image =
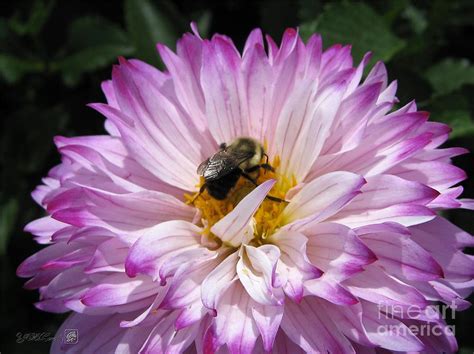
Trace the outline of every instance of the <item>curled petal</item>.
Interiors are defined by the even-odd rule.
[[[323,220],[333,215],[356,196],[360,193],[360,189],[366,182],[361,176],[347,172],[333,172],[320,177],[307,184],[293,197],[291,201],[285,209],[283,215],[284,223],[291,223],[291,229],[297,229],[311,223],[315,223]]]
[[[170,222],[162,223],[151,229],[136,242],[131,248],[125,263],[125,268],[128,276],[133,277],[139,274],[146,274],[151,276],[155,279],[159,279],[159,272],[162,265],[168,258],[180,253],[187,249],[200,247],[200,229],[194,225],[184,221],[168,221]],[[158,242],[160,243],[160,248],[152,247]]]
[[[218,236],[223,241],[231,246],[236,247],[248,241],[253,237],[247,228],[254,214],[275,183],[275,180],[268,180],[257,187],[238,204],[232,211],[219,221],[211,228],[211,232]]]
[[[283,292],[276,278],[276,265],[280,256],[280,251],[276,246],[270,245],[264,245],[257,248],[252,246],[244,245],[241,251],[240,258],[237,264],[237,272],[240,281],[250,296],[257,302],[263,305],[282,305],[283,301]]]

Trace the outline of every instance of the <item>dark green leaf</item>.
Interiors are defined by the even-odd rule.
[[[409,0],[388,0],[384,1],[380,1],[373,4],[384,9],[382,10],[383,16],[384,20],[387,24],[391,24],[397,19],[400,14],[409,4]]]
[[[17,216],[18,210],[18,201],[12,198],[5,203],[0,204],[0,256],[4,255],[11,232],[15,224]]]
[[[469,109],[469,104],[466,98],[460,93],[440,97],[435,100],[430,109],[432,112],[432,120],[439,121],[448,124],[452,129],[452,133],[450,134],[450,138],[455,138],[462,137],[474,134],[474,122],[471,117]]]
[[[307,23],[300,27],[303,37],[307,38],[314,32],[320,32],[326,47],[337,43],[346,44],[352,44],[353,48],[353,54],[356,60],[360,60],[365,52],[372,51],[374,59],[388,61],[400,50],[404,47],[404,41],[394,35],[384,21],[383,17],[377,14],[374,10],[364,3],[354,3],[348,2],[328,5],[321,16],[316,20],[311,23]]]
[[[426,72],[426,78],[431,84],[435,92],[435,95],[444,95],[452,92],[460,88],[466,84],[474,84],[474,68],[467,59],[446,59],[432,67]]]
[[[88,16],[80,18],[73,22],[69,28],[68,35],[68,40],[66,46],[68,50],[73,51],[90,48],[90,47],[101,46],[105,44],[112,44],[129,45],[129,39],[126,33],[117,25],[101,17],[92,17]]]
[[[42,0],[36,0],[31,8],[29,16],[26,22],[21,22],[19,19],[19,15],[18,13],[11,18],[9,22],[10,28],[16,33],[21,36],[27,34],[34,35],[38,33],[43,27],[50,15],[53,8],[55,4],[55,0],[50,0],[46,1]]]
[[[322,2],[317,0],[298,0],[299,5],[298,8],[298,17],[300,21],[305,22],[310,22],[314,19],[321,13],[323,6]]]
[[[403,13],[403,17],[407,19],[410,24],[411,28],[414,33],[419,34],[423,33],[428,26],[428,22],[427,21],[426,16],[421,10],[416,7],[412,5],[408,5],[405,9]]]
[[[133,52],[133,48],[125,45],[103,44],[105,45],[87,48],[68,56],[64,59],[55,63],[52,69],[60,70],[62,73],[64,82],[69,86],[77,84],[82,74],[106,67],[121,55],[128,55]]]
[[[156,49],[157,42],[163,43],[173,49],[180,32],[176,27],[169,19],[162,9],[155,6],[148,0],[125,0],[125,18],[128,31],[136,48],[138,57],[152,64],[158,64],[160,63]]]
[[[205,11],[198,17],[197,24],[198,28],[202,38],[206,38],[207,37],[209,33],[212,16],[212,13],[209,11]]]
[[[63,58],[52,63],[51,69],[61,71],[65,84],[72,85],[77,83],[83,73],[90,72],[107,66],[117,59],[118,56],[132,54],[134,50],[133,46],[129,42],[126,33],[115,24],[99,17],[85,17],[77,20],[71,25],[68,35],[68,41],[66,45],[65,50],[68,54]]]
[[[38,61],[24,59],[13,56],[6,53],[0,53],[0,77],[5,81],[10,84],[16,83],[19,80],[26,74],[30,73],[39,72],[44,69],[44,65],[42,62]]]

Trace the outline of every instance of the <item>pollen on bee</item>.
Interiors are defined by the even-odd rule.
[[[233,210],[238,203],[256,187],[245,178],[241,177],[235,186],[224,200],[218,200],[214,198],[205,190],[200,194],[197,193],[193,195],[187,194],[183,195],[187,204],[193,204],[201,213],[201,220],[203,228],[203,233],[208,237],[213,238],[217,236],[211,234],[210,230],[212,226]],[[287,204],[269,199],[265,199],[260,206],[254,215],[255,222],[254,237],[254,242],[259,243],[264,243],[266,238],[275,232],[281,225],[282,218],[281,217],[283,211]],[[274,178],[276,182],[269,194],[270,195],[284,200],[288,190],[296,185],[296,181],[293,176],[289,177],[284,176],[278,173],[278,168],[280,164],[280,158],[277,156],[270,164],[276,171],[261,169],[258,176],[257,181],[259,185],[264,182]],[[206,181],[201,177],[200,183],[197,187],[199,190]]]

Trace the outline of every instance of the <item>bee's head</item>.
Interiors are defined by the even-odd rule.
[[[264,155],[264,150],[262,145],[256,140],[252,138],[246,137],[241,137],[236,139],[229,145],[228,149],[234,149],[240,152],[250,152],[253,154],[251,158],[239,165],[240,168],[244,170],[251,168],[260,164],[262,159]]]

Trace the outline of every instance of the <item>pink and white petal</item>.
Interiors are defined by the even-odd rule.
[[[376,103],[378,105],[384,103],[389,103],[394,104],[399,102],[398,98],[396,97],[396,93],[398,86],[398,82],[395,80],[389,84],[387,88],[386,87],[379,96]]]
[[[43,271],[36,274],[23,285],[23,288],[28,290],[32,290],[40,288],[48,285],[58,274],[62,272],[62,270],[60,269],[53,269],[51,270]]]
[[[404,108],[400,110],[392,113],[378,120],[376,124],[367,126],[366,139],[370,139],[371,144],[362,144],[356,149],[339,154],[335,154],[322,156],[316,161],[307,179],[310,180],[316,177],[332,171],[349,171],[365,175],[373,166],[385,161],[386,157],[389,156],[388,149],[399,144],[403,144],[406,139],[405,137],[425,123],[428,118],[427,114],[423,112],[409,113],[404,113]]]
[[[298,35],[298,29],[291,28],[287,28],[284,32],[281,41],[280,48],[274,47],[275,51],[268,56],[274,59],[273,65],[277,67],[283,63],[295,50],[299,41],[301,41]],[[267,40],[272,39],[267,36]]]
[[[298,181],[302,181],[305,177],[314,161],[319,154],[328,135],[346,85],[339,83],[321,91],[315,89],[312,81],[307,81],[299,84],[287,100],[279,118],[275,134],[276,152],[281,158],[280,172],[285,175],[293,174]]]
[[[49,260],[41,266],[41,270],[58,269],[67,269],[80,264],[86,263],[90,260],[95,250],[96,246],[87,246],[83,247],[78,247],[77,249],[66,252],[57,258],[53,258]]]
[[[279,329],[279,330],[275,339],[275,342],[272,351],[272,353],[277,354],[303,354],[305,353],[301,347],[299,346],[294,342],[284,333],[282,329]]]
[[[187,307],[183,308],[176,320],[175,325],[176,329],[179,330],[190,326],[200,322],[206,315],[208,311],[199,301]]]
[[[179,312],[174,311],[160,318],[158,323],[156,324],[143,345],[138,352],[141,353],[165,353],[173,338],[176,331],[174,326],[174,322]]]
[[[136,234],[135,239],[128,239],[131,243],[144,231],[161,222],[178,219],[192,221],[196,213],[196,209],[167,194],[153,191],[146,191],[123,194],[118,194],[92,189],[78,189],[78,193],[83,192],[82,199],[73,199],[69,195],[59,196],[50,209],[55,219],[78,227],[89,226],[98,226],[107,228],[119,234],[127,233]],[[71,200],[75,201],[72,206],[68,205]]]
[[[103,278],[101,283],[89,289],[86,293],[81,296],[82,303],[91,307],[104,307],[127,304],[134,301],[151,297],[157,293],[159,285],[150,281],[145,277],[138,277],[134,279],[130,279],[124,273],[116,273]]]
[[[363,177],[349,172],[333,172],[319,177],[312,181],[304,185],[302,189],[295,195],[285,209],[282,215],[283,224],[292,224],[287,226],[294,230],[300,229],[308,224],[319,222],[335,214],[355,197],[359,194],[362,186],[366,183]]]
[[[268,138],[269,131],[275,128],[270,126],[272,105],[271,95],[272,91],[272,71],[263,45],[257,43],[248,47],[243,57],[242,69],[247,89],[247,96],[249,120],[249,134],[259,141],[263,141]]]
[[[248,242],[253,236],[253,229],[249,234],[248,226],[254,214],[269,192],[275,183],[275,180],[268,180],[257,187],[242,200],[231,212],[221,219],[211,228],[211,232],[220,238],[224,243],[237,248],[240,244]]]
[[[177,316],[177,311],[164,315],[155,327],[148,337],[145,343],[139,351],[139,353],[159,353],[176,354],[186,352],[186,350],[194,341],[199,331],[199,325],[197,324],[181,329],[177,331],[173,324]]]
[[[29,223],[25,226],[24,231],[31,233],[36,236],[41,237],[46,239],[51,237],[52,234],[68,225],[64,223],[54,219],[50,216],[46,216],[35,220]]]
[[[114,108],[119,109],[119,108],[115,94],[112,80],[106,80],[101,83],[101,88],[107,100],[107,104]],[[104,123],[104,127],[107,132],[112,136],[120,136],[120,132],[112,121],[106,119]]]
[[[356,342],[352,341],[351,341],[356,353],[361,354],[386,354],[386,352],[382,349],[378,348],[380,349],[377,350],[374,348],[361,345]]]
[[[160,305],[167,292],[169,288],[168,284],[164,286],[159,288],[156,295],[153,299],[150,305],[144,308],[142,308],[142,312],[137,316],[131,319],[128,319],[121,321],[120,326],[126,328],[138,326],[148,319],[150,314],[156,317],[151,321],[155,322],[158,321],[160,317],[166,315],[167,312],[162,310],[158,310],[158,306]]]
[[[153,300],[156,295],[151,295],[151,296],[129,302],[122,304],[108,306],[94,307],[88,306],[83,303],[80,298],[62,299],[64,305],[68,310],[88,315],[98,315],[120,313],[129,313],[132,311],[141,311],[145,308],[149,307]]]
[[[226,257],[213,271],[209,273],[202,283],[201,298],[204,305],[216,315],[216,309],[221,297],[237,278],[236,266],[239,259],[238,252],[234,252]]]
[[[467,247],[474,247],[474,237],[465,231],[461,229],[444,218],[440,217],[436,217],[436,218],[429,222],[419,226],[418,226],[413,229],[424,231],[425,234],[431,235],[433,242],[441,242],[446,241],[445,245],[449,248],[453,248],[460,249]],[[425,243],[430,243],[427,239]]]
[[[352,67],[351,45],[342,46],[341,44],[335,44],[323,52],[322,56],[321,67],[321,81],[327,80],[339,72],[349,69],[354,70]]]
[[[29,257],[20,264],[17,269],[17,275],[21,277],[31,277],[43,270],[45,270],[44,265],[53,260],[70,253],[75,251],[79,248],[77,244],[68,244],[64,242],[61,242],[42,249],[38,252]]]
[[[278,230],[277,232],[269,237],[268,241],[278,246],[282,253],[281,260],[289,267],[295,266],[305,275],[304,279],[311,279],[319,277],[322,273],[321,270],[312,264],[307,255],[307,248],[308,238],[303,234],[299,232],[286,230]]]
[[[442,209],[454,209],[462,207],[462,203],[457,198],[462,194],[463,190],[463,186],[458,186],[456,187],[449,188],[443,191],[439,196],[429,203],[429,207],[437,210]]]
[[[348,291],[345,287],[341,285],[337,279],[330,275],[323,274],[320,278],[307,281],[304,284],[304,294],[317,296],[335,304],[344,306],[353,305],[358,303],[358,299]]]
[[[173,187],[161,181],[147,170],[135,160],[119,138],[104,136],[88,136],[69,138],[58,136],[55,139],[55,143],[63,155],[69,157],[85,168],[94,173],[102,172],[120,186],[129,191],[134,192],[144,190],[153,190],[162,192],[177,196],[181,196],[183,191]]]
[[[425,297],[427,299],[431,301],[443,301],[446,305],[451,306],[453,310],[462,311],[470,307],[471,303],[468,301],[463,299],[463,296],[462,296],[450,286],[449,282],[443,282],[443,280],[426,282],[420,281],[407,282],[408,284],[413,286],[417,288]]]
[[[364,56],[358,66],[354,74],[349,83],[346,91],[344,97],[345,98],[352,94],[357,88],[359,85],[363,75],[365,67],[371,59],[372,58],[372,54],[373,53],[369,52],[364,55]]]
[[[146,125],[138,120],[133,120],[126,114],[135,114],[129,109],[130,112],[118,110],[104,104],[91,104],[90,106],[114,122],[120,132],[121,139],[133,158],[153,175],[172,186],[185,190],[194,190],[198,180],[193,163],[186,158],[188,169],[183,169],[183,166],[176,163],[176,157],[181,155],[175,151],[176,147],[167,140],[156,141],[161,133],[157,131],[156,123],[149,116],[146,121]],[[126,102],[133,99],[127,89],[127,85],[120,77],[121,74],[116,71],[114,82],[119,84],[124,96],[122,100]],[[147,114],[140,111],[137,115],[141,117]]]
[[[284,310],[284,306],[268,306],[259,304],[255,304],[252,310],[253,318],[259,330],[260,334],[262,338],[264,350],[268,352],[271,352],[274,346],[274,342],[278,332],[283,315]]]
[[[381,151],[378,155],[378,159],[374,159],[376,162],[362,169],[360,173],[369,176],[380,174],[384,173],[394,166],[408,159],[427,146],[431,141],[432,137],[432,133],[424,133],[417,136],[405,140]]]
[[[371,229],[370,225],[363,230],[357,233],[362,240],[375,254],[378,260],[377,264],[390,274],[409,280],[427,281],[436,279],[444,276],[442,268],[428,252],[420,246],[407,235],[395,232],[389,227],[384,228],[384,225],[376,225]]]
[[[366,178],[367,183],[360,189],[362,193],[353,199],[350,204],[345,207],[340,213],[344,215],[349,214],[360,214],[367,210],[373,210],[386,208],[398,204],[403,204],[426,205],[438,196],[439,192],[421,183],[408,181],[395,175],[381,175],[373,176]]]
[[[242,58],[244,58],[244,59],[249,55],[249,51],[257,45],[264,46],[262,31],[260,28],[254,28],[250,33],[246,40],[242,54]]]
[[[124,272],[125,270],[124,264],[130,248],[131,247],[118,239],[114,238],[114,239],[107,240],[98,246],[84,269],[85,273],[89,274],[106,271],[107,272]]]
[[[277,264],[277,274],[283,285],[283,290],[288,297],[299,304],[304,295],[304,290],[303,283],[307,278],[311,278],[305,272],[301,271],[291,258],[286,254],[282,254],[280,260]],[[317,276],[320,276],[320,272],[319,272]]]
[[[351,340],[364,346],[373,347],[375,346],[368,337],[368,335],[363,323],[363,319],[364,315],[361,303],[359,303],[349,306],[340,306],[320,299],[319,302],[324,304],[326,312],[333,321],[335,322],[342,333]]]
[[[435,220],[435,224],[427,223],[410,228],[412,235],[412,239],[431,254],[436,261],[440,264],[443,269],[444,273],[446,279],[457,281],[466,281],[474,278],[474,256],[465,254],[456,247],[455,238],[455,234],[445,234],[446,227],[440,230],[436,228],[436,224],[443,224],[439,220]]]
[[[393,318],[392,314],[385,314],[379,311],[377,305],[366,301],[362,301],[363,315],[363,323],[369,339],[372,343],[376,344],[385,349],[396,351],[422,351],[424,347],[423,343],[415,336],[405,324]]]
[[[322,39],[320,35],[316,34],[312,34],[308,40],[307,39],[306,48],[305,77],[314,78],[315,82],[316,86],[320,70],[322,51]]]
[[[214,36],[212,41],[204,41],[202,54],[204,59],[202,65],[201,83],[204,95],[206,106],[206,115],[209,128],[216,142],[221,143],[228,143],[237,137],[242,136],[247,136],[249,127],[248,120],[248,109],[246,93],[244,87],[244,80],[240,70],[241,60],[238,52],[232,42],[222,36]]]
[[[99,246],[104,242],[111,239],[117,238],[119,236],[114,233],[104,228],[98,227],[87,227],[79,229],[75,228],[71,230],[65,230],[56,232],[53,236],[54,240],[58,239],[61,240],[63,239],[69,243],[77,243],[83,245],[92,245]],[[71,236],[67,237],[69,233]]]
[[[195,116],[200,112],[192,112],[190,115],[180,110],[180,106],[174,101],[177,97],[167,94],[164,89],[158,88],[146,73],[142,72],[128,62],[123,62],[122,65],[136,85],[139,95],[145,106],[145,111],[149,113],[155,124],[158,129],[160,144],[164,139],[168,139],[171,145],[162,145],[163,148],[171,152],[176,151],[182,154],[180,158],[184,157],[185,161],[180,160],[180,163],[187,164],[188,161],[192,162],[195,168],[208,156],[217,148],[217,144],[213,141],[207,129],[203,127]]]
[[[183,250],[181,253],[177,253],[171,257],[166,258],[162,264],[159,270],[159,274],[161,283],[165,283],[167,279],[175,275],[180,267],[187,263],[193,262],[197,260],[211,259],[217,257],[218,253],[210,250],[204,247],[200,247],[187,250]]]
[[[178,330],[169,344],[166,349],[167,354],[195,353],[194,348],[188,348],[194,343],[195,339],[199,332],[199,323],[195,323],[185,328]],[[192,349],[189,353],[187,349]]]
[[[106,98],[107,102],[107,104],[115,108],[119,108],[115,94],[113,86],[112,80],[106,80],[101,83],[101,88]]]
[[[472,210],[474,210],[474,199],[464,198],[462,199],[459,200],[459,201],[461,204],[461,208]]]
[[[442,161],[423,161],[411,159],[398,164],[387,172],[399,176],[407,180],[416,181],[436,189],[442,191],[458,183],[467,178],[466,173],[461,169],[449,163]]]
[[[272,67],[274,80],[271,95],[271,103],[272,105],[270,113],[271,120],[265,135],[271,145],[269,147],[269,153],[272,157],[277,153],[276,146],[275,132],[284,106],[294,89],[298,70],[302,69],[302,65],[298,65],[302,62],[303,54],[303,45],[297,45],[298,41],[295,30],[291,29],[284,32],[282,43],[282,47],[279,51],[275,59],[278,63],[272,63],[273,59],[270,50],[272,42],[267,35],[267,41],[269,45],[269,60]]]
[[[145,327],[141,328],[139,332],[135,330],[127,336],[128,330],[120,328],[119,324],[123,317],[123,314],[90,316],[81,314],[72,314],[66,319],[58,330],[51,348],[51,353],[67,353],[90,352],[109,352],[114,350],[118,347],[125,349],[131,352],[138,352],[138,351],[152,328]],[[77,329],[79,337],[76,344],[70,344],[66,342],[65,337],[69,329]],[[86,338],[89,340],[80,340]]]
[[[204,280],[219,264],[221,260],[220,258],[212,257],[208,257],[200,259],[191,260],[180,267],[176,272],[170,282],[170,288],[160,306],[163,309],[180,309],[193,304],[200,303],[201,299],[202,285]]]
[[[351,228],[356,228],[368,225],[385,223],[389,222],[394,223],[398,223],[404,226],[411,226],[425,223],[435,218],[436,214],[432,210],[425,206],[404,204],[400,204],[377,210],[367,210],[357,215],[343,214],[341,213],[334,217],[329,219],[328,221],[339,223],[347,226]]]
[[[355,353],[353,347],[344,335],[340,331],[336,325],[326,312],[323,304],[315,297],[305,297],[299,305],[292,302],[285,303],[285,310],[281,324],[281,327],[288,337],[306,352],[313,353],[317,352],[324,353]]]
[[[186,33],[178,42],[177,47],[177,55],[173,53],[170,49],[161,44],[156,45],[160,55],[170,73],[173,78],[173,84],[176,96],[188,115],[192,116],[199,131],[206,130],[205,102],[200,82],[200,70],[202,61],[202,41],[195,37]]]
[[[240,257],[236,268],[239,279],[246,291],[253,300],[263,305],[282,305],[284,296],[283,291],[280,287],[279,281],[276,278],[276,266],[280,256],[280,252],[277,246],[271,245],[264,245],[257,248],[249,245],[243,245],[240,251]]]
[[[376,256],[357,236],[355,232],[343,225],[332,223],[322,223],[304,231],[305,235],[308,237],[307,252],[308,257],[312,264],[324,271],[326,275],[330,275],[335,281],[341,281],[364,270],[364,267],[376,261]]]
[[[383,269],[374,264],[366,268],[364,272],[360,273],[345,281],[344,284],[352,294],[360,298],[377,304],[380,306],[395,306],[401,309],[405,309],[411,306],[416,306],[421,309],[425,308],[428,303],[424,296],[415,288],[406,284],[395,278],[385,273]]]
[[[252,353],[254,346],[259,335],[259,331],[252,314],[253,301],[239,282],[235,282],[226,292],[219,303],[217,309],[217,316],[214,320],[214,332],[220,345],[226,344],[231,353]]]
[[[167,258],[182,252],[187,249],[200,247],[200,228],[188,222],[176,220],[162,223],[152,228],[143,235],[132,247],[125,262],[125,268],[128,276],[133,277],[140,273],[150,275],[155,279],[159,279],[159,271],[161,266]],[[153,246],[158,243],[161,244],[159,248]]]
[[[354,92],[340,103],[334,122],[333,132],[324,149],[323,154],[330,154],[338,152],[342,152],[351,150],[359,146],[366,130],[367,122],[375,108],[375,104],[380,92],[382,84],[378,82],[373,84],[360,87]]]
[[[410,328],[416,329],[418,334],[418,338],[422,341],[425,347],[422,353],[433,354],[442,352],[445,353],[454,353],[458,352],[458,345],[453,330],[453,326],[447,325],[444,321],[434,324],[430,324],[428,325],[424,322],[413,320],[404,320],[405,324]]]

